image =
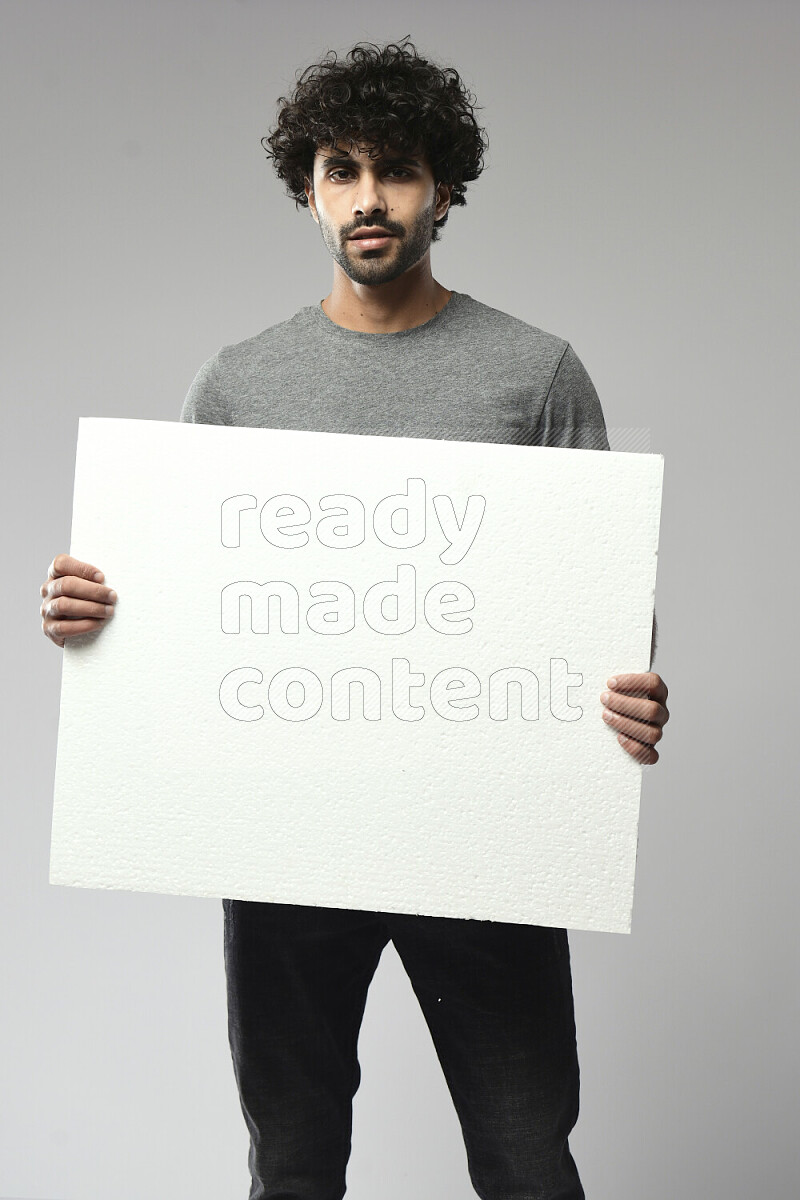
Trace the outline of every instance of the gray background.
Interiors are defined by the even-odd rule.
[[[223,343],[241,340],[328,294],[332,267],[316,226],[283,195],[259,144],[297,70],[329,49],[411,35],[421,52],[457,66],[478,96],[491,141],[487,169],[432,251],[438,280],[571,340],[597,385],[609,427],[644,427],[666,462],[657,603],[661,641],[655,665],[669,684],[671,715],[658,766],[645,770],[633,934],[571,936],[584,1098],[573,1145],[590,1200],[781,1197],[793,1194],[797,1176],[796,784],[793,691],[797,668],[792,470],[797,431],[798,8],[787,3],[389,3],[295,4],[19,0],[2,4],[3,471],[6,670],[3,703],[0,1195],[83,1200],[243,1200],[247,1193],[246,1140],[226,1044],[220,902],[50,887],[47,880],[61,653],[40,634],[38,589],[54,553],[68,550],[76,427],[79,415],[176,420],[195,369]],[[422,1017],[391,947],[377,973],[365,1016],[348,1193],[355,1200],[465,1200],[472,1195],[459,1128]],[[195,579],[173,601],[191,613]]]

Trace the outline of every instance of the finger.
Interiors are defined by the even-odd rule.
[[[82,600],[91,601],[98,604],[114,604],[117,599],[117,592],[105,585],[89,582],[82,578],[71,576],[59,576],[54,578],[50,578],[40,590],[41,595],[48,598],[64,596]]]
[[[659,725],[663,725],[668,717],[668,710],[654,700],[636,698],[614,692],[603,692],[600,698],[602,703],[611,710],[638,721],[643,721]]]
[[[107,604],[74,598],[70,596],[60,596],[46,600],[41,606],[40,611],[43,617],[75,619],[86,618],[93,618],[104,619],[113,615],[115,610],[113,604]]]
[[[663,735],[662,729],[656,725],[630,719],[622,716],[606,708],[602,715],[605,722],[611,729],[624,734],[640,742],[652,745],[659,741]]]
[[[43,620],[42,627],[45,634],[58,645],[63,647],[67,638],[74,637],[100,628],[105,622],[93,619],[71,620],[62,620],[58,621],[47,618]]]
[[[76,577],[66,576],[51,580],[47,587],[42,608],[53,605],[58,601],[55,610],[65,615],[103,615],[99,610],[109,606],[113,608],[117,599],[116,592],[104,585],[93,584]],[[91,612],[89,608],[97,608],[97,612]]]
[[[60,554],[55,556],[48,569],[48,578],[54,578],[65,575],[74,575],[98,583],[103,582],[104,574],[100,569],[91,564],[84,562],[66,554]]]
[[[638,673],[619,674],[607,680],[607,686],[613,691],[646,697],[664,703],[668,696],[668,689],[662,678],[656,673],[650,672]]]
[[[637,761],[643,765],[651,765],[655,763],[659,760],[659,754],[654,748],[641,744],[638,741],[623,734],[618,734],[618,740],[621,746]]]

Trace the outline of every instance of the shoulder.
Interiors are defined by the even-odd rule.
[[[248,383],[261,380],[282,360],[286,359],[287,351],[295,354],[303,352],[304,332],[308,326],[308,309],[238,342],[224,344],[200,366],[185,398],[181,414],[180,421],[216,424],[233,424],[232,407],[235,397],[247,389]]]
[[[493,307],[464,294],[464,320],[479,325],[486,330],[490,330],[503,339],[512,341],[525,349],[534,349],[540,353],[546,352],[560,360],[568,345],[567,340],[544,330],[519,317]]]
[[[495,360],[504,364],[504,370],[525,380],[529,384],[546,395],[565,360],[571,357],[572,351],[568,340],[545,330],[519,317],[465,296],[462,312],[463,330],[467,332],[473,345],[480,346],[484,354],[490,354]]]
[[[291,317],[268,327],[256,334],[237,342],[223,345],[212,358],[216,370],[222,373],[242,367],[252,362],[259,362],[276,354],[286,355],[287,344],[302,342],[307,334],[309,324],[308,309],[304,307]]]

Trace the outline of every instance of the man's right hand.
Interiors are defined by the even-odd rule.
[[[58,646],[63,647],[67,638],[102,628],[107,618],[113,614],[117,597],[116,593],[101,582],[104,576],[98,568],[65,554],[58,554],[50,565],[47,579],[40,589],[43,600],[40,609],[43,633]]]

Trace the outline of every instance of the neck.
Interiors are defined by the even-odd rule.
[[[439,312],[449,300],[452,293],[431,277],[429,258],[418,272],[413,268],[391,282],[375,285],[355,284],[336,263],[332,292],[322,302],[323,311],[334,323],[351,330],[370,333],[397,332],[424,324]]]

